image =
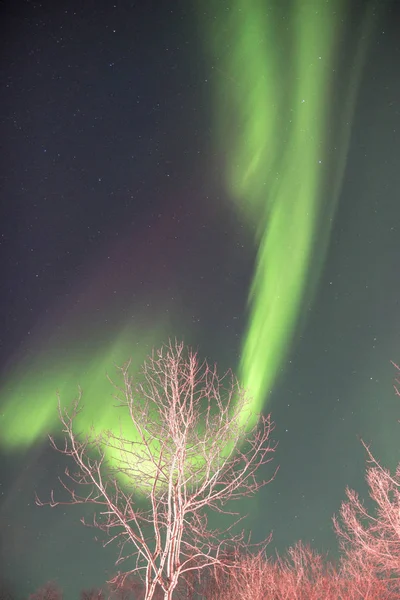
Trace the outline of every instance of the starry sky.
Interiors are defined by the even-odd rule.
[[[35,491],[45,498],[66,464],[49,448],[46,433],[57,433],[56,391],[67,404],[81,384],[89,420],[108,425],[111,393],[105,375],[131,356],[136,368],[153,348],[176,335],[223,371],[231,367],[254,398],[256,410],[273,413],[279,470],[275,481],[242,506],[255,542],[274,532],[270,551],[283,550],[300,539],[335,558],[337,548],[330,517],[339,509],[347,484],[366,496],[364,477],[365,456],[359,438],[371,443],[375,455],[390,468],[400,460],[398,420],[400,409],[392,388],[394,370],[389,360],[400,361],[399,277],[400,231],[400,77],[399,4],[389,0],[372,3],[329,0],[321,10],[317,0],[189,2],[85,1],[32,2],[19,0],[3,4],[1,82],[2,198],[1,239],[3,268],[0,403],[0,563],[18,597],[22,598],[49,579],[56,580],[71,600],[85,587],[100,585],[114,572],[115,549],[95,543],[93,531],[81,526],[82,507],[39,508],[34,505]]]

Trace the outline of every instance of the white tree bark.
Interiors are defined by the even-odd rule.
[[[56,501],[52,493],[49,505],[86,503],[95,505],[100,511],[94,517],[93,525],[110,536],[110,541],[118,541],[120,548],[117,564],[127,560],[136,562],[112,581],[119,586],[132,573],[143,573],[146,587],[145,600],[152,600],[158,587],[163,590],[165,600],[170,600],[179,582],[192,574],[212,566],[229,569],[235,561],[222,558],[229,533],[229,544],[244,545],[243,534],[231,535],[230,530],[242,518],[225,507],[228,501],[251,495],[274,478],[258,482],[255,471],[271,460],[275,446],[269,441],[273,426],[270,417],[260,417],[256,427],[249,427],[250,417],[247,397],[230,371],[222,377],[205,362],[200,364],[196,354],[175,342],[154,353],[145,364],[139,379],[135,383],[129,372],[130,362],[120,369],[121,383],[115,396],[121,409],[129,412],[131,431],[126,427],[97,434],[93,429],[84,439],[75,432],[75,421],[81,410],[81,393],[70,411],[59,408],[66,444],[61,448],[50,438],[55,449],[72,458],[78,468],[77,475],[66,471],[67,480],[59,480],[71,498],[66,502]],[[211,530],[207,523],[205,508],[232,515],[232,525],[224,530]],[[137,491],[147,501],[147,508],[139,508]],[[81,496],[75,491],[76,486],[90,490]],[[248,422],[242,417],[248,413]]]

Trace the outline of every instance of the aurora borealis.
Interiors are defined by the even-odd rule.
[[[399,14],[397,4],[301,1],[233,0],[229,2],[137,6],[119,3],[90,5],[15,3],[6,15],[3,120],[6,151],[3,163],[7,209],[2,238],[6,256],[0,422],[1,480],[1,559],[17,592],[25,595],[47,579],[58,579],[70,600],[83,588],[102,583],[113,568],[113,552],[99,547],[79,522],[80,513],[40,510],[32,504],[35,490],[45,496],[65,464],[49,449],[45,434],[58,431],[56,391],[67,404],[82,386],[84,408],[79,426],[113,427],[119,424],[106,374],[132,356],[134,372],[148,353],[171,336],[183,339],[222,371],[231,366],[252,398],[255,411],[271,411],[277,426],[279,477],[243,510],[252,513],[247,525],[261,538],[273,530],[278,549],[301,538],[324,550],[336,551],[329,517],[338,509],[346,484],[364,491],[363,453],[356,436],[370,439],[385,464],[396,463],[398,406],[391,394],[391,359],[398,362],[399,348],[397,263],[400,249],[398,223],[400,86],[396,69],[400,56],[396,30]]]
[[[332,2],[317,10],[317,3],[295,2],[290,13],[289,35],[293,38],[291,52],[288,57],[294,67],[288,76],[281,74],[286,45],[279,46],[276,40],[281,34],[278,8],[272,5],[266,9],[264,1],[234,2],[218,16],[205,38],[215,49],[215,61],[223,75],[215,84],[218,94],[215,126],[220,138],[220,153],[226,157],[226,185],[229,196],[239,204],[245,218],[254,230],[258,247],[255,270],[249,294],[251,307],[243,340],[239,368],[239,378],[252,399],[255,414],[262,410],[278,370],[290,344],[307,288],[313,272],[312,254],[318,253],[321,266],[340,183],[334,179],[333,192],[324,188],[328,161],[334,178],[341,179],[335,163],[343,164],[342,155],[347,153],[346,140],[340,140],[334,157],[327,152],[327,129],[331,112],[330,92],[334,83],[335,50],[339,40],[341,17],[347,12],[341,1]],[[82,359],[72,362],[59,356],[55,364],[40,355],[22,376],[17,372],[10,387],[13,391],[4,403],[1,441],[7,447],[31,446],[58,422],[54,407],[54,388],[64,397],[73,396],[78,379],[93,409],[82,414],[82,427],[89,428],[94,419],[99,428],[109,427],[114,414],[110,405],[98,411],[99,399],[107,406],[104,396],[104,374],[111,364],[122,364],[130,356],[129,339],[139,339],[138,348],[161,344],[167,335],[164,327],[149,342],[142,339],[144,335],[131,328],[118,335],[108,351],[100,353],[90,349],[83,364]],[[359,66],[351,65],[360,58],[357,52],[350,62],[349,70],[353,78],[343,100],[344,112],[337,125],[347,118],[346,127],[350,128]],[[31,412],[29,432],[21,424],[20,413],[14,409],[18,402],[25,417]],[[139,349],[133,367],[138,369],[147,354]],[[289,252],[291,256],[290,269],[283,270]],[[54,351],[52,340],[44,351],[48,355]],[[325,237],[320,241],[317,231],[326,231]],[[364,26],[360,32],[362,41],[367,33]],[[37,372],[41,372],[41,380],[37,381]],[[350,108],[346,94],[351,96]],[[224,51],[234,45],[234,51]]]
[[[340,1],[327,3],[294,1],[288,14],[275,4],[256,0],[249,2],[239,0],[220,10],[210,34],[211,46],[215,48],[215,62],[221,75],[216,85],[218,92],[216,127],[219,132],[220,150],[226,157],[226,179],[228,192],[254,231],[258,247],[255,270],[249,296],[250,300],[249,322],[244,338],[240,364],[241,381],[253,399],[256,411],[261,411],[291,341],[301,308],[308,299],[305,294],[317,265],[321,267],[330,232],[330,226],[340,188],[349,135],[344,134],[333,151],[329,142],[329,133],[338,46],[346,13],[346,3]],[[364,48],[350,56],[347,67],[351,76],[348,88],[344,90],[342,101],[343,111],[336,123],[338,129],[350,129],[360,68],[364,58],[368,11],[362,16],[358,44]],[[327,190],[326,179],[331,174],[333,187]],[[285,73],[285,60],[291,66]],[[289,256],[291,268],[285,268]]]

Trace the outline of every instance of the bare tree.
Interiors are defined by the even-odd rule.
[[[152,600],[157,587],[162,589],[165,600],[171,599],[179,581],[214,565],[228,569],[235,563],[222,558],[228,535],[230,544],[246,544],[243,533],[235,533],[231,530],[243,518],[226,503],[252,494],[273,479],[257,481],[256,471],[271,460],[275,446],[269,441],[273,425],[270,418],[261,416],[255,426],[246,395],[230,371],[221,377],[205,361],[200,363],[196,353],[185,349],[182,343],[171,343],[153,353],[146,362],[136,383],[129,372],[130,362],[119,369],[122,382],[116,387],[118,405],[129,411],[131,432],[124,430],[95,433],[94,429],[83,438],[75,430],[75,420],[81,409],[81,391],[70,412],[59,404],[59,413],[65,435],[65,446],[59,447],[51,436],[51,443],[56,450],[72,458],[79,470],[73,474],[66,470],[67,479],[59,479],[70,498],[65,502],[55,500],[52,492],[49,505],[86,503],[100,507],[92,525],[110,536],[108,541],[117,540],[120,550],[117,564],[128,559],[135,561],[124,573],[120,573],[113,581],[121,585],[128,574],[143,573],[146,600]],[[219,529],[211,529],[208,524],[209,510],[232,516],[231,525]],[[88,488],[82,496],[76,492],[76,485]],[[38,505],[44,504],[37,498]]]
[[[354,577],[344,573],[309,547],[300,542],[291,547],[283,557],[278,555],[275,559],[266,558],[263,552],[252,554],[248,553],[239,558],[235,569],[223,574],[222,580],[216,582],[204,596],[206,600],[267,600],[397,600],[399,596],[392,593],[385,582],[378,580],[372,573],[364,573],[364,577]]]
[[[63,596],[62,592],[56,583],[52,581],[50,581],[40,588],[34,593],[29,595],[29,600],[62,600]]]
[[[347,488],[347,501],[343,503],[340,512],[340,519],[334,516],[334,526],[344,554],[344,562],[346,570],[357,576],[373,572],[377,577],[386,579],[400,594],[400,463],[397,468],[394,476],[376,460],[367,445],[362,442],[367,452],[369,465],[366,476],[370,495],[376,504],[376,514],[370,514],[358,496],[356,492]],[[394,385],[396,395],[400,396],[399,386],[400,380],[396,377]],[[393,363],[399,372],[399,366]]]
[[[92,589],[82,590],[80,596],[80,600],[105,600],[105,598],[103,590],[96,588],[90,588]]]

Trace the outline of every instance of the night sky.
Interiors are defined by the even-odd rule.
[[[400,406],[391,386],[395,371],[389,360],[400,361],[400,162],[400,6],[398,2],[284,1],[253,0],[121,2],[61,0],[41,3],[16,0],[3,5],[1,70],[2,294],[0,432],[0,561],[2,571],[21,599],[52,578],[65,590],[65,600],[73,600],[84,587],[101,586],[115,571],[116,549],[94,542],[95,532],[80,525],[83,507],[38,508],[33,501],[35,491],[45,500],[65,465],[50,447],[45,434],[58,431],[56,391],[67,404],[82,385],[88,424],[109,425],[112,390],[105,377],[132,355],[134,369],[151,350],[174,336],[199,350],[200,356],[217,363],[221,372],[231,367],[254,398],[254,407],[273,416],[278,447],[274,461],[281,466],[275,481],[241,506],[255,542],[274,532],[270,549],[281,551],[300,539],[334,558],[338,551],[330,519],[344,498],[346,484],[367,496],[364,480],[365,455],[359,437],[372,444],[374,455],[392,469],[400,458]]]

